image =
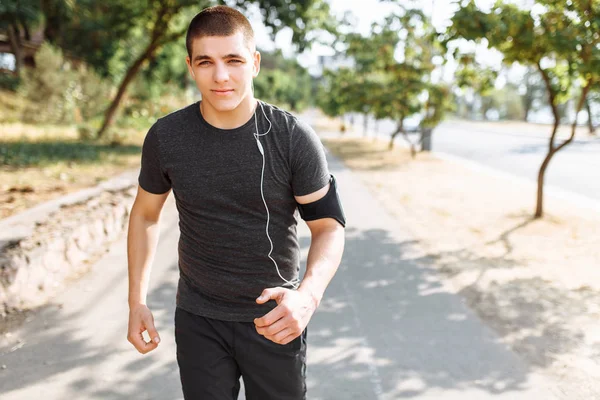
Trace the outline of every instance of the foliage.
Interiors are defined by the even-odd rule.
[[[256,97],[271,103],[280,105],[282,107],[289,108],[293,111],[300,111],[307,107],[311,102],[312,79],[307,70],[300,65],[296,60],[284,58],[281,52],[267,53],[269,52],[261,52],[262,57],[261,66],[261,70],[254,82]]]
[[[444,43],[460,38],[476,41],[483,41],[503,54],[505,63],[510,64],[517,62],[535,67],[543,77],[550,100],[550,105],[554,107],[567,101],[573,95],[570,91],[576,79],[583,88],[587,83],[600,79],[600,17],[600,3],[595,1],[573,0],[566,2],[551,0],[539,0],[536,8],[532,10],[519,9],[516,5],[497,2],[488,14],[478,9],[474,1],[465,2],[452,19],[452,24],[446,33]]]
[[[233,1],[219,1],[222,3],[239,8],[243,10],[247,10],[254,5],[258,6],[261,12],[265,26],[270,30],[273,37],[280,30],[285,27],[292,31],[292,44],[300,53],[309,48],[314,43],[319,41],[323,32],[328,32],[332,34],[337,34],[338,21],[331,15],[328,1],[324,0],[237,0]]]
[[[520,9],[515,5],[497,1],[488,13],[480,11],[473,0],[462,2],[459,11],[452,17],[452,24],[445,34],[444,43],[461,38],[485,43],[503,54],[505,63],[510,64],[516,62],[536,68],[542,77],[545,85],[548,98],[554,117],[554,124],[547,154],[538,173],[538,196],[535,214],[536,219],[543,215],[543,188],[545,172],[554,154],[573,141],[576,129],[577,117],[573,122],[571,136],[560,144],[555,143],[557,129],[560,122],[559,106],[577,95],[575,110],[577,115],[582,108],[588,92],[600,82],[600,2],[592,0],[571,0],[567,1],[547,0],[538,0],[536,6],[529,10]],[[575,85],[582,89],[576,95],[572,89]]]
[[[328,70],[324,71],[318,91],[317,104],[325,114],[332,117],[341,116],[351,111],[354,94],[358,86],[356,79],[354,70],[347,68],[341,68],[336,71]]]
[[[494,90],[491,95],[498,110],[500,119],[517,120],[523,120],[525,112],[523,104],[519,95],[518,86],[509,82],[502,89]]]
[[[373,24],[370,35],[365,36],[355,33],[345,35],[344,40],[347,45],[346,55],[354,60],[355,68],[325,73],[320,105],[326,114],[334,116],[349,112],[372,113],[376,119],[391,118],[398,122],[398,131],[393,134],[404,131],[404,120],[409,117],[419,115],[421,122],[419,129],[427,129],[435,127],[443,118],[450,105],[449,87],[432,82],[432,72],[436,67],[435,58],[440,55],[441,48],[436,41],[435,31],[423,13],[419,10],[399,6],[399,12],[388,17],[382,24]]]
[[[92,70],[84,64],[76,65],[64,59],[63,52],[46,42],[35,55],[37,68],[24,68],[19,94],[27,100],[21,119],[26,122],[45,122],[61,124],[78,123],[98,117],[105,107],[109,89],[108,84],[104,81]]]

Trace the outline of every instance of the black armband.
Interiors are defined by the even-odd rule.
[[[324,197],[314,202],[306,204],[298,204],[298,208],[301,218],[306,221],[310,221],[325,218],[332,218],[336,220],[345,228],[346,222],[345,216],[337,190],[336,180],[334,176],[330,174],[330,186],[328,191]]]

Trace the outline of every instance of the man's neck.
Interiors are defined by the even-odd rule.
[[[207,103],[203,102],[200,103],[200,111],[204,119],[211,125],[220,129],[235,129],[245,124],[252,116],[257,106],[257,100],[252,96],[247,97],[249,98],[243,100],[238,106],[238,107],[230,111],[217,111],[212,106]]]

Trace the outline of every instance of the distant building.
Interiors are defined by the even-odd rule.
[[[17,56],[21,59],[21,65],[26,66],[35,66],[34,56],[44,40],[43,28],[32,32],[30,40],[26,40],[24,32],[21,31],[11,37],[8,30],[0,33],[0,71],[12,73],[16,72],[17,66]]]

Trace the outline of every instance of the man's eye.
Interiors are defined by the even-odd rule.
[[[242,61],[240,60],[231,60],[228,62],[233,63],[242,63]]]
[[[197,65],[201,66],[204,66],[210,64],[210,62],[208,61],[204,61],[202,62],[201,62]]]

